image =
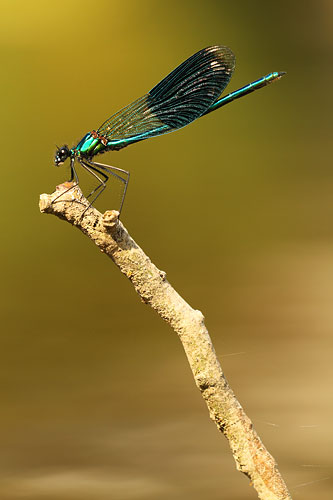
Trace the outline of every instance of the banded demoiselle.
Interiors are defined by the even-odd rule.
[[[193,55],[181,64],[145,95],[136,100],[106,120],[99,128],[88,133],[82,138],[76,146],[70,149],[67,145],[57,149],[54,160],[57,167],[63,164],[66,159],[70,158],[71,177],[69,182],[73,183],[69,190],[80,182],[75,168],[75,160],[98,181],[98,186],[86,197],[91,199],[90,207],[104,190],[109,177],[113,176],[123,183],[123,187],[119,213],[122,209],[129,180],[129,172],[113,166],[107,165],[93,161],[95,156],[108,151],[117,151],[133,143],[182,128],[201,116],[205,115],[280,78],[285,72],[273,72],[221,98],[221,94],[229,82],[235,67],[235,56],[229,48],[224,46],[211,46],[201,50]]]

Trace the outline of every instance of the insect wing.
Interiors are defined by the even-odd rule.
[[[120,149],[134,142],[173,131],[185,126],[202,115],[219,97],[229,82],[235,65],[235,56],[228,47],[220,46],[213,46],[201,50],[185,61],[167,76],[148,93],[127,106],[111,117],[98,129],[98,133],[108,140],[108,146],[112,149]]]

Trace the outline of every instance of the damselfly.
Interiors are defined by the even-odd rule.
[[[66,159],[70,157],[71,178],[72,188],[80,182],[75,167],[75,160],[98,181],[98,186],[86,196],[90,201],[90,207],[105,188],[110,176],[116,177],[123,185],[122,194],[119,213],[122,209],[129,180],[130,173],[120,168],[92,161],[95,156],[108,151],[117,151],[136,142],[180,129],[196,119],[211,112],[280,78],[285,72],[273,72],[221,98],[221,94],[229,82],[235,67],[235,56],[229,48],[224,46],[210,46],[199,51],[182,63],[151,90],[146,94],[107,119],[99,128],[88,133],[82,138],[76,146],[70,149],[67,145],[57,149],[54,162],[56,166],[62,165]]]

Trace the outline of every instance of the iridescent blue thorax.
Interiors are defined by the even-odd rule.
[[[96,155],[104,152],[112,148],[109,146],[107,139],[100,135],[95,131],[86,134],[75,147],[71,149],[71,157],[80,157],[91,158]]]

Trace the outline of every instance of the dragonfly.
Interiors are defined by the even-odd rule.
[[[146,139],[175,131],[202,117],[239,98],[249,94],[281,78],[286,72],[273,72],[222,97],[221,95],[231,79],[235,66],[235,56],[229,47],[219,45],[215,45],[204,48],[190,57],[177,67],[147,93],[108,118],[98,129],[87,133],[71,150],[67,145],[57,148],[54,159],[55,166],[61,166],[69,157],[71,176],[70,181],[71,185],[65,192],[80,184],[79,179],[75,166],[77,163],[96,179],[97,185],[88,195],[89,206],[84,212],[93,205],[96,200],[106,188],[109,178],[115,178],[122,183],[122,189],[119,216],[122,211],[130,177],[130,173],[120,168],[94,161],[96,156],[109,151],[118,151],[127,146]]]

